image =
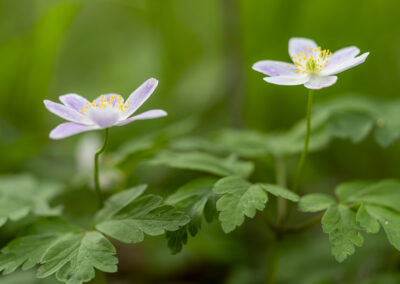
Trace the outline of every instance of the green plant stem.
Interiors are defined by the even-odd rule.
[[[268,284],[275,284],[276,282],[277,274],[280,258],[280,248],[281,250],[280,239],[276,240],[274,244],[271,245],[271,252],[267,266],[266,276],[265,283]]]
[[[284,158],[280,155],[276,155],[275,158],[276,178],[276,184],[282,187],[286,187],[286,170]],[[278,198],[277,201],[277,209],[278,225],[286,209],[287,203],[286,199],[282,198]]]
[[[306,135],[305,137],[303,150],[301,155],[296,174],[294,182],[293,191],[297,193],[298,189],[303,169],[307,155],[311,131],[311,116],[313,100],[313,90],[309,88],[308,99],[307,107],[306,120]]]
[[[104,133],[104,140],[103,144],[100,149],[96,152],[94,159],[94,184],[95,192],[97,196],[98,200],[99,208],[103,208],[103,200],[100,187],[99,176],[99,157],[101,153],[103,153],[107,145],[108,141],[109,130],[110,129],[106,128]]]
[[[303,223],[298,226],[291,228],[289,228],[285,229],[284,233],[298,233],[303,231],[309,228],[318,223],[319,223],[322,218],[323,214],[319,214]]]

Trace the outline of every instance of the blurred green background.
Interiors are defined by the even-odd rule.
[[[156,77],[160,82],[158,88],[142,109],[161,108],[170,114],[167,118],[140,122],[121,128],[112,128],[109,152],[116,150],[122,143],[168,127],[171,132],[177,123],[194,120],[190,133],[204,136],[215,130],[229,127],[254,129],[267,132],[286,129],[304,116],[307,90],[302,86],[284,87],[264,83],[262,75],[250,69],[253,63],[263,59],[289,61],[287,49],[289,37],[310,37],[323,47],[333,51],[352,44],[371,53],[365,63],[340,75],[337,83],[332,87],[318,91],[315,98],[316,104],[348,94],[356,94],[383,99],[395,99],[400,93],[400,2],[396,0],[341,0],[329,1],[307,0],[296,1],[270,0],[98,0],[94,1],[28,0],[0,0],[0,174],[30,171],[43,179],[67,180],[75,174],[77,149],[81,135],[58,141],[50,141],[47,133],[62,120],[44,109],[43,99],[57,100],[64,93],[78,93],[92,100],[102,93],[116,92],[125,97],[149,77]],[[265,273],[263,263],[268,254],[266,239],[260,238],[266,231],[252,222],[226,237],[216,223],[208,226],[177,256],[171,256],[162,238],[148,239],[135,250],[121,249],[121,266],[119,274],[109,278],[118,283],[261,283]],[[385,255],[392,253],[379,236],[366,240],[367,245],[344,264],[337,264],[330,255],[328,240],[316,227],[316,232],[294,242],[288,241],[278,273],[282,283],[361,283],[357,278],[374,283],[398,283],[395,276],[387,274]],[[394,178],[400,176],[400,148],[397,144],[383,150],[370,138],[356,145],[346,141],[336,140],[328,149],[312,155],[307,164],[305,183],[310,185],[309,191],[323,185],[326,192],[332,192],[333,184],[351,179],[369,179]],[[163,186],[158,176],[145,167],[129,173],[126,183],[141,182],[153,184],[163,196]],[[190,179],[176,174],[164,186],[171,191],[181,185],[180,181]],[[266,165],[266,179],[273,175],[271,167]]]

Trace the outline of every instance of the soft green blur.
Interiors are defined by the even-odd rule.
[[[337,0],[333,1],[305,0],[298,1],[268,0],[79,0],[73,1],[51,0],[0,0],[0,174],[28,171],[44,178],[65,180],[76,174],[77,146],[83,135],[57,141],[50,140],[47,133],[63,120],[45,110],[43,99],[57,100],[61,94],[76,93],[92,99],[103,93],[116,92],[125,97],[149,77],[156,77],[160,83],[156,91],[141,109],[162,108],[170,114],[167,118],[139,122],[111,130],[110,153],[124,142],[190,119],[198,121],[192,128],[191,134],[206,135],[215,130],[232,127],[271,131],[286,129],[305,115],[307,89],[301,86],[289,87],[271,85],[262,80],[263,75],[250,69],[253,63],[263,59],[289,61],[287,49],[289,37],[310,37],[323,47],[334,51],[345,46],[356,45],[363,51],[372,53],[364,64],[342,73],[334,86],[315,92],[316,103],[349,94],[356,94],[385,99],[395,99],[400,93],[400,0]],[[149,238],[136,249],[121,247],[121,273],[110,277],[121,283],[260,283],[265,275],[263,263],[268,256],[268,249],[262,237],[266,230],[254,221],[227,237],[215,223],[203,226],[202,232],[177,256],[170,255],[163,238]],[[301,236],[302,242],[289,241],[278,274],[283,283],[357,283],[359,273],[369,275],[372,271],[387,277],[385,267],[393,264],[387,255],[392,253],[380,237],[367,238],[365,247],[344,264],[337,264],[329,253],[328,238],[317,229],[315,233]],[[382,150],[370,138],[357,145],[337,139],[327,150],[311,155],[306,164],[304,183],[311,185],[309,191],[317,191],[318,185],[333,185],[351,179],[372,179],[400,177],[399,144]],[[140,168],[127,178],[127,183],[138,181],[153,184],[163,196],[163,185],[149,168]],[[183,178],[178,175],[165,185],[169,189],[177,188]],[[270,165],[264,165],[267,176],[263,177],[262,168],[257,170],[257,175],[266,181],[272,175]],[[383,279],[364,283],[390,283]],[[296,160],[290,160],[290,164],[294,169]],[[77,197],[68,199],[73,205]],[[332,186],[324,190],[332,192]],[[385,253],[376,255],[377,250]]]

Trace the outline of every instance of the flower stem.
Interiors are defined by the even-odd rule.
[[[97,196],[99,205],[99,209],[103,207],[103,200],[100,187],[99,178],[99,164],[98,166],[99,158],[100,154],[103,153],[106,147],[108,140],[109,129],[107,128],[106,128],[104,133],[104,140],[103,144],[100,149],[96,152],[94,159],[94,182],[95,192]]]
[[[306,120],[306,133],[303,150],[301,155],[296,174],[294,182],[293,191],[297,192],[300,180],[305,162],[308,151],[311,129],[311,117],[313,98],[313,90],[309,88],[308,99],[307,109]]]

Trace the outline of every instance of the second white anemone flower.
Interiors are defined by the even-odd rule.
[[[289,41],[289,55],[294,63],[289,63],[277,61],[267,60],[256,62],[251,68],[271,77],[265,77],[264,80],[270,83],[281,85],[303,85],[309,89],[319,89],[330,86],[336,83],[337,79],[335,75],[358,65],[364,62],[369,54],[369,52],[363,54],[359,56],[360,51],[357,47],[353,46],[343,48],[333,53],[325,49],[321,49],[313,40],[305,38],[291,38]]]
[[[130,95],[126,102],[120,95],[114,94],[110,94],[102,95],[92,102],[90,102],[84,98],[76,94],[68,94],[64,95],[59,98],[63,104],[56,103],[48,100],[44,101],[46,108],[51,112],[69,121],[61,124],[51,131],[50,138],[55,139],[62,139],[82,132],[100,129],[105,129],[114,126],[122,126],[137,120],[142,120],[162,117],[168,115],[165,111],[157,109],[147,111],[131,117],[137,110],[150,96],[158,85],[158,80],[151,78],[145,82]]]

